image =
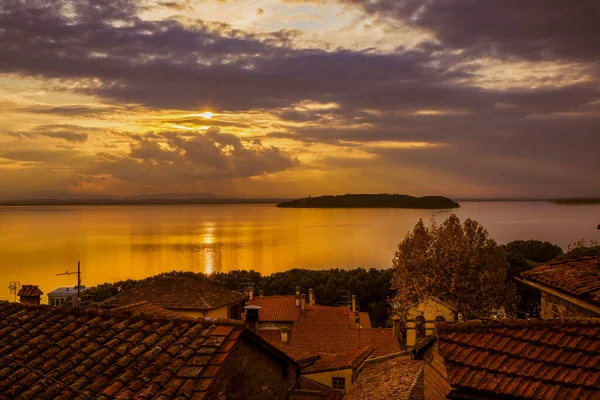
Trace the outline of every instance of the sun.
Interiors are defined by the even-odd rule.
[[[207,119],[211,119],[213,115],[213,113],[208,111],[200,114],[203,118]]]

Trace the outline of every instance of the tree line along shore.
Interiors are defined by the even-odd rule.
[[[356,295],[360,310],[369,312],[373,327],[390,326],[388,300],[406,295],[406,301],[411,301],[415,287],[431,291],[442,291],[438,295],[454,298],[454,302],[469,301],[464,293],[443,293],[448,290],[433,279],[426,283],[421,272],[408,277],[401,258],[409,252],[416,253],[424,249],[415,245],[415,235],[429,235],[429,241],[434,240],[433,235],[437,235],[442,241],[449,238],[448,233],[457,229],[458,219],[454,216],[454,225],[423,231],[424,227],[419,225],[400,244],[393,261],[394,267],[387,269],[369,268],[316,270],[296,269],[265,275],[256,271],[236,270],[228,272],[218,272],[208,275],[186,271],[173,271],[140,280],[130,279],[112,283],[105,283],[89,288],[85,293],[83,301],[99,302],[118,293],[147,283],[157,278],[183,276],[201,279],[235,290],[244,290],[251,286],[257,293],[260,289],[267,295],[293,295],[296,286],[313,289],[319,304],[330,306],[341,305],[348,299],[347,295]],[[475,295],[484,298],[501,294],[506,297],[504,304],[493,304],[489,307],[505,306],[511,314],[518,316],[528,315],[534,317],[539,314],[540,294],[531,288],[526,287],[515,280],[521,273],[541,264],[552,261],[573,259],[585,256],[598,254],[600,246],[593,242],[588,245],[583,241],[578,241],[565,252],[560,247],[548,242],[533,240],[524,241],[518,240],[498,247],[494,254],[493,270],[485,272],[495,276],[489,296],[476,290]],[[453,262],[451,256],[443,266],[445,274],[460,271],[460,262]],[[488,235],[485,231],[467,224],[461,234],[468,237],[468,229],[475,228],[474,235]],[[432,260],[425,257],[421,266],[432,264]],[[472,288],[464,287],[465,293],[470,292]],[[490,253],[487,245],[483,252]],[[456,248],[457,255],[463,250]],[[429,272],[435,276],[435,271]]]

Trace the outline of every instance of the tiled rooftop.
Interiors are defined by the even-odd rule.
[[[329,387],[305,377],[301,377],[290,395],[290,400],[339,400],[343,397],[339,392]]]
[[[521,274],[521,278],[528,279],[566,292],[572,295],[584,298],[587,300],[600,304],[600,285],[598,257],[584,257],[578,259],[552,263],[536,267]]]
[[[246,294],[206,282],[200,279],[179,277],[181,278],[159,278],[141,286],[124,291],[102,302],[100,306],[109,308],[125,306],[145,301],[160,307],[168,309],[191,310],[210,310],[244,301],[248,298]]]
[[[367,329],[358,329],[355,325],[350,323],[349,315],[351,311],[345,307],[318,307],[314,308],[308,308],[301,312],[298,320],[294,325],[289,346],[297,353],[303,354],[307,357],[317,354],[328,354],[346,352],[373,346],[372,358],[401,351],[399,343],[394,335],[392,329],[373,328]]]
[[[44,306],[30,306],[6,302],[0,304],[0,399],[67,399],[91,396],[102,399],[125,398],[148,399],[176,399],[202,398],[243,330],[243,323],[220,325],[200,319],[196,320],[173,318],[149,318],[145,316],[134,316],[112,311],[67,309]]]
[[[399,400],[408,400],[411,395],[411,389],[422,372],[423,361],[413,360],[408,355],[402,355],[375,362],[370,362],[366,363],[353,386],[349,389],[344,397],[344,400],[361,400],[365,399],[374,400],[386,400],[390,399]]]
[[[437,337],[440,355],[444,358],[450,384],[453,388],[475,391],[482,395],[514,396],[518,398],[539,399],[600,399],[600,319],[581,320],[519,320],[495,322],[441,323],[437,325]]]
[[[158,318],[169,318],[196,319],[184,315],[179,313],[175,311],[171,311],[157,306],[147,302],[146,300],[141,302],[121,307],[113,308],[112,307],[111,311],[116,312],[127,315],[137,315]]]
[[[335,354],[319,354],[320,358],[312,365],[302,370],[302,372],[306,374],[343,369],[356,369],[366,360],[373,351],[373,347],[365,347],[365,348],[353,350],[346,352]]]
[[[43,295],[43,292],[40,290],[38,285],[23,285],[19,291],[17,296],[30,297],[34,297]]]
[[[296,321],[298,319],[300,311],[300,306],[296,306],[295,301],[296,300],[294,295],[284,295],[280,296],[270,296],[256,297],[248,301],[248,305],[255,305],[261,307],[259,314],[259,321],[288,322]]]

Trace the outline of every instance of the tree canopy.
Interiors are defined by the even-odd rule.
[[[526,260],[530,260],[539,263],[544,263],[554,259],[563,254],[563,250],[558,246],[547,241],[531,240],[524,241],[522,240],[518,240],[510,242],[506,246],[506,252],[521,254]]]
[[[90,288],[84,292],[84,301],[99,302],[115,295],[121,291],[130,289],[150,282],[155,279],[166,277],[190,277],[198,279],[205,279],[215,284],[227,287],[234,290],[245,290],[248,286],[253,287],[256,295],[260,289],[264,291],[265,295],[284,295],[295,294],[295,286],[300,286],[302,293],[307,293],[308,289],[313,288],[317,304],[332,306],[340,305],[346,299],[343,294],[356,295],[360,310],[369,312],[373,326],[385,326],[388,315],[388,306],[387,299],[393,296],[390,287],[392,269],[385,270],[357,268],[350,270],[335,269],[319,270],[295,269],[263,276],[260,272],[252,271],[238,270],[227,272],[217,272],[207,276],[203,274],[186,271],[174,271],[139,280],[130,279],[112,283],[104,283]]]
[[[505,251],[491,238],[486,230],[476,221],[468,219],[463,223],[453,214],[440,225],[433,222],[427,228],[421,219],[415,227],[398,246],[393,262],[394,270],[392,289],[396,291],[396,298],[402,305],[407,305],[431,295],[453,304],[462,315],[469,318],[487,315],[493,310],[503,306],[509,314],[514,312],[517,300],[514,283],[507,279],[508,266]]]

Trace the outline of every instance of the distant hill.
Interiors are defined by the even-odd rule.
[[[447,209],[460,207],[459,204],[448,198],[440,196],[434,196],[416,197],[407,195],[393,194],[348,194],[335,196],[330,195],[317,197],[311,197],[278,203],[277,207],[286,208],[401,208],[424,209]]]

